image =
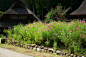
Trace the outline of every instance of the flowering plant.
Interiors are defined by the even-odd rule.
[[[48,19],[48,21],[51,20],[55,20],[56,21],[65,19],[65,15],[67,14],[63,13],[66,11],[62,10],[62,6],[61,5],[57,5],[55,9],[54,10],[51,6],[51,11],[47,13],[45,17],[47,21]]]

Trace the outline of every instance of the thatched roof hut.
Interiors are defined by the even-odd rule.
[[[86,15],[86,0],[84,1],[83,1],[79,8],[75,10],[75,11],[70,14],[71,15]]]
[[[6,11],[0,16],[0,27],[11,27],[20,23],[20,22],[24,24],[27,24],[28,22],[32,22],[36,20],[36,21],[40,21],[40,19],[30,10],[28,8],[25,4],[24,2],[23,4],[23,2],[19,0],[15,0],[13,3],[13,5]]]

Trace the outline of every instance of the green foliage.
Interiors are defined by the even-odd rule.
[[[55,9],[55,6],[59,3],[61,3],[63,7],[64,6],[65,8],[72,7],[74,11],[76,9],[81,5],[79,4],[83,3],[81,2],[85,0],[77,0],[79,1],[71,0],[67,1],[69,0],[59,0],[61,1],[57,0],[45,0],[47,1],[43,0],[24,0],[22,1],[26,2],[30,9],[32,10],[33,5],[35,5],[37,12],[38,17],[40,17],[42,14],[42,9],[50,9],[50,7],[54,7]],[[45,13],[47,12],[45,11],[44,11]]]
[[[46,21],[52,20],[56,20],[56,21],[65,19],[65,15],[67,15],[63,13],[66,11],[62,10],[62,7],[60,3],[60,5],[58,4],[54,10],[51,6],[51,11],[47,13],[49,14],[46,14],[45,19],[46,17]]]
[[[0,11],[1,11],[5,12],[7,9],[11,7],[12,3],[14,0],[0,0]]]
[[[3,14],[2,10],[1,12],[0,10],[0,15]]]
[[[53,47],[56,51],[57,47],[57,42],[54,42],[53,45]]]
[[[0,36],[1,39],[6,39],[6,36],[2,34]]]
[[[49,47],[54,47],[52,48],[56,49],[60,46],[57,45],[61,44],[59,42],[60,40],[63,44],[64,42],[65,47],[69,47],[69,52],[71,52],[71,47],[75,48],[74,49],[74,53],[77,54],[77,52],[80,52],[80,48],[83,48],[81,47],[83,42],[82,40],[84,40],[82,39],[86,40],[86,37],[83,37],[84,34],[86,34],[85,31],[86,33],[86,23],[83,21],[76,20],[72,21],[68,23],[67,22],[63,22],[57,21],[59,22],[53,21],[49,23],[35,22],[31,24],[28,24],[24,26],[22,24],[15,26],[11,29],[8,30],[8,38],[12,38],[17,41],[20,42],[22,42],[28,44],[34,44],[34,43],[38,45],[45,45]],[[84,42],[86,42],[85,40]],[[53,46],[50,46],[51,45]]]

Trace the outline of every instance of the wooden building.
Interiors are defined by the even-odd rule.
[[[70,15],[77,16],[79,16],[77,17],[81,19],[86,18],[86,0],[84,0],[80,6],[80,7],[70,14]]]
[[[36,21],[40,21],[40,19],[30,10],[28,8],[25,4],[25,3],[19,0],[15,0],[13,3],[13,5],[6,11],[0,16],[0,27],[11,27],[15,25],[18,25],[21,21],[22,24],[26,24],[30,22],[32,22],[36,20]]]

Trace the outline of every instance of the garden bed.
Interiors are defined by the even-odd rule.
[[[68,22],[63,22],[57,21],[59,22],[54,21],[49,23],[35,22],[31,24],[28,24],[24,26],[21,24],[18,25],[13,27],[12,30],[10,27],[7,31],[8,39],[12,39],[11,40],[7,40],[7,43],[10,44],[22,47],[27,47],[28,49],[27,45],[30,44],[35,44],[39,46],[51,47],[52,49],[50,51],[53,49],[56,50],[58,50],[62,48],[63,49],[67,49],[69,54],[73,54],[81,56],[81,55],[85,55],[86,53],[86,44],[85,46],[86,40],[86,36],[85,38],[86,34],[86,22],[84,21],[77,20],[77,22],[75,19],[74,21]],[[33,47],[29,48],[32,49],[33,49]]]

